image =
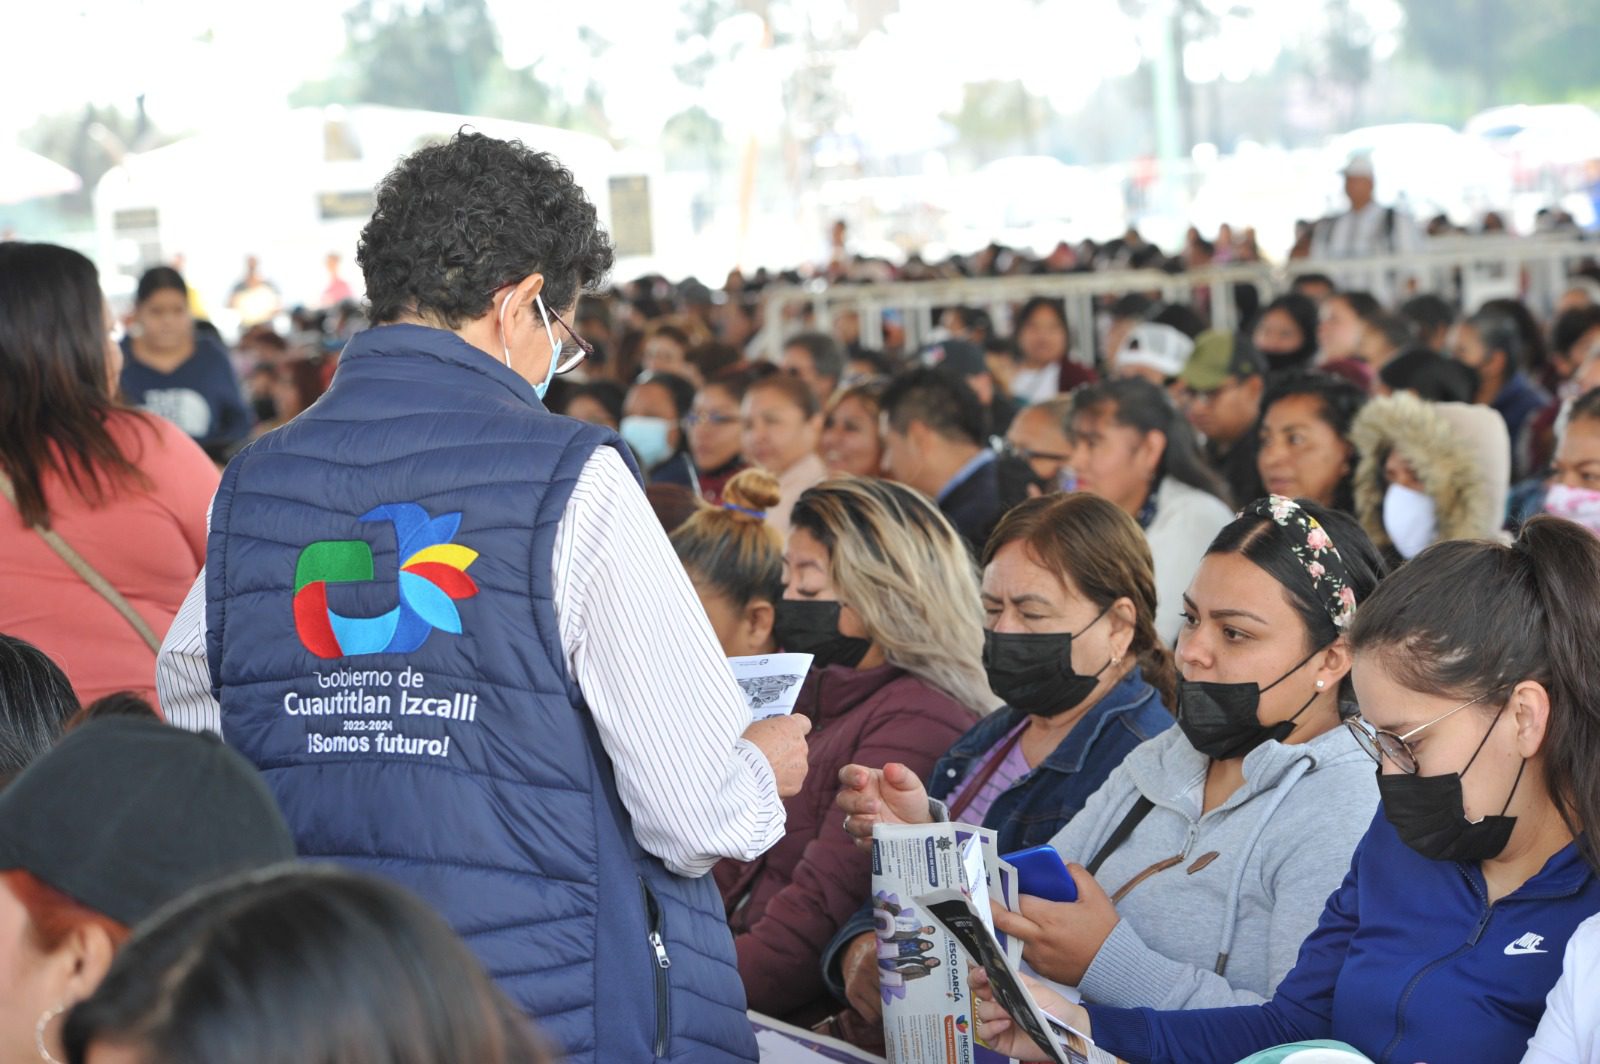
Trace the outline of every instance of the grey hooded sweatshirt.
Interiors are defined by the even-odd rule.
[[[1373,818],[1378,799],[1375,764],[1342,725],[1304,744],[1265,743],[1247,755],[1243,763],[1244,784],[1220,806],[1201,815],[1208,760],[1175,727],[1135,748],[1052,842],[1066,860],[1086,863],[1100,850],[1142,794],[1155,805],[1128,838],[1104,861],[1095,878],[1109,896],[1158,863],[1116,906],[1121,917],[1079,984],[1086,1000],[1104,1005],[1172,1010],[1261,1003],[1268,998],[1295,961],[1303,939],[1314,929],[1328,897],[1345,878],[1354,849]]]

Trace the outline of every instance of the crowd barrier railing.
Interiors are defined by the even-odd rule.
[[[761,350],[776,359],[784,339],[799,329],[809,307],[808,327],[830,331],[838,314],[854,311],[859,317],[861,341],[867,348],[882,348],[886,315],[896,314],[904,325],[907,349],[916,350],[934,333],[937,311],[952,306],[983,308],[990,314],[998,334],[1010,333],[1012,308],[1037,295],[1062,300],[1074,339],[1073,357],[1092,362],[1096,304],[1104,297],[1144,292],[1164,301],[1206,305],[1213,328],[1232,329],[1240,326],[1234,286],[1254,287],[1261,306],[1289,288],[1297,276],[1325,272],[1346,288],[1364,288],[1391,302],[1414,292],[1437,292],[1471,309],[1490,297],[1515,296],[1527,300],[1536,313],[1549,313],[1577,265],[1600,256],[1600,243],[1567,234],[1526,237],[1470,237],[1435,239],[1412,253],[1334,260],[1302,259],[1279,265],[1262,262],[1230,264],[1174,273],[1151,269],[860,284],[816,282],[766,287],[761,294],[764,307]]]

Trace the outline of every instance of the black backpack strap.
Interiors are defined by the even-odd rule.
[[[1091,875],[1095,875],[1105,860],[1124,843],[1140,823],[1154,809],[1154,803],[1147,797],[1141,795],[1136,801],[1105,843],[1085,867]]]

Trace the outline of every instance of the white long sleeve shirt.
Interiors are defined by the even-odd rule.
[[[758,748],[741,737],[751,718],[700,602],[652,510],[617,452],[602,446],[583,468],[554,538],[553,602],[568,669],[586,698],[640,845],[679,875],[702,876],[722,857],[753,860],[784,836],[785,812],[769,762]],[[206,617],[205,571],[201,571],[161,648],[157,670],[157,690],[170,723],[192,730],[222,731],[221,708],[213,695],[205,645]]]
[[[1324,269],[1345,290],[1367,290],[1384,302],[1392,302],[1406,282],[1418,278],[1416,271],[1408,269],[1362,270],[1337,265],[1337,260],[1412,254],[1425,247],[1426,239],[1416,222],[1407,211],[1370,202],[1359,210],[1351,210],[1318,224],[1313,239],[1312,258],[1324,264]]]
[[[1600,1064],[1600,914],[1585,920],[1572,934],[1565,949],[1562,975],[1547,997],[1546,1009],[1523,1059],[1523,1064]]]

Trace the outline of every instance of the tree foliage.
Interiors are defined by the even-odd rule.
[[[594,86],[584,86],[577,100],[559,97],[538,75],[536,68],[512,69],[503,61],[498,33],[485,0],[424,0],[408,3],[391,0],[359,0],[345,14],[347,45],[330,78],[303,86],[290,97],[294,104],[366,103],[505,118],[604,132],[604,116]],[[584,41],[592,49],[604,44],[593,38]]]
[[[1593,0],[1399,0],[1405,16],[1404,41],[1411,53],[1441,72],[1456,75],[1475,87],[1479,108],[1507,102],[1514,97],[1530,102],[1563,101],[1575,95],[1600,92],[1600,65],[1593,60],[1600,51],[1600,24],[1596,20]]]

